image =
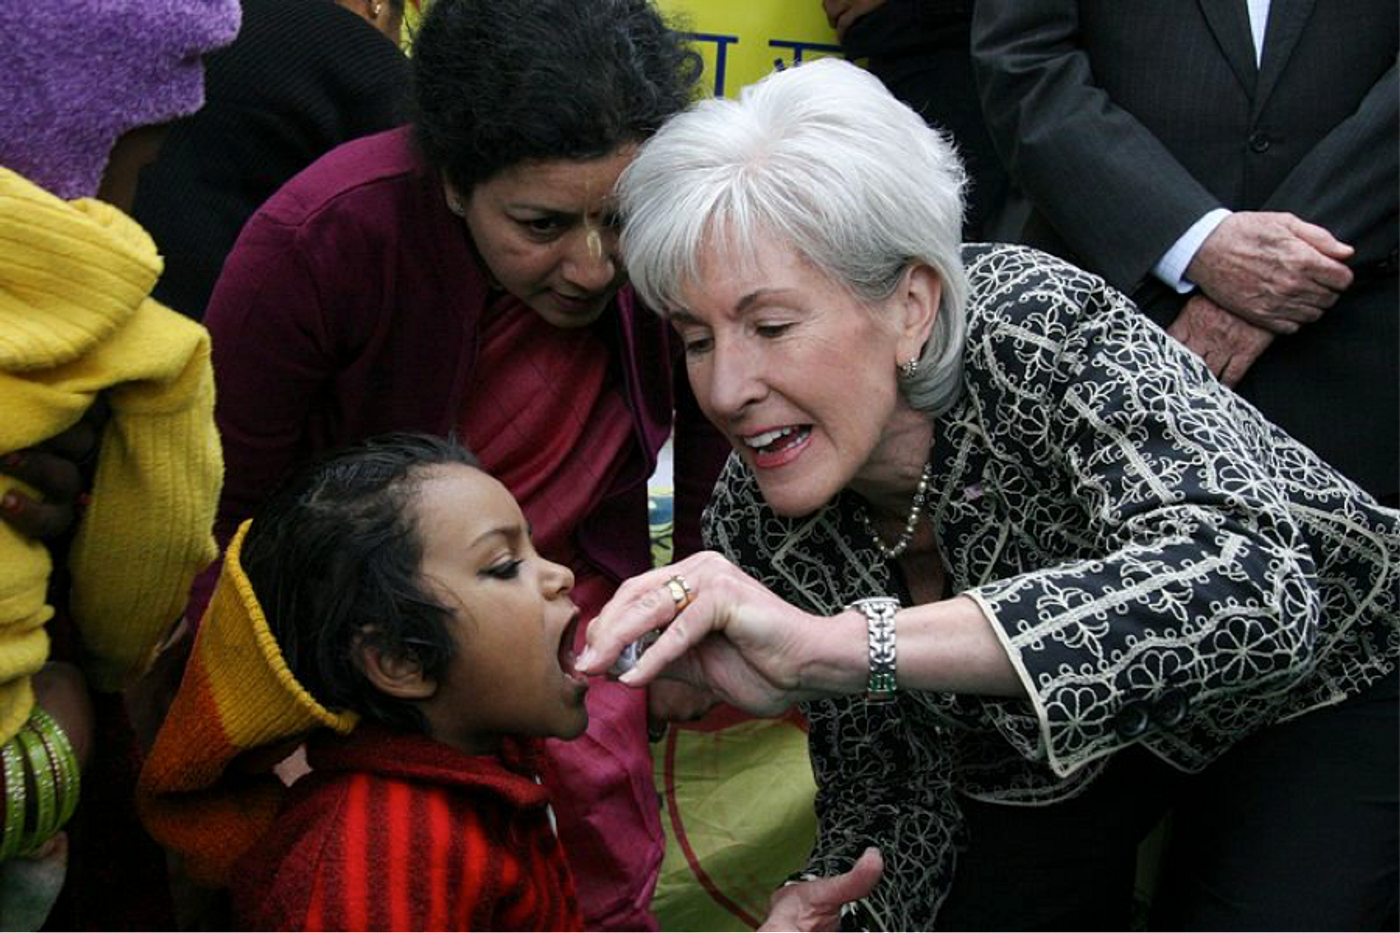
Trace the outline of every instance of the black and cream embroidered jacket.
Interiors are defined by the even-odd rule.
[[[1400,649],[1400,512],[1384,509],[1228,390],[1101,279],[1026,248],[978,245],[964,250],[971,286],[963,396],[935,425],[930,515],[955,591],[979,602],[1028,690],[1030,701],[904,691],[896,704],[867,706],[859,696],[807,703],[820,830],[809,870],[822,875],[847,869],[868,843],[882,846],[886,878],[862,906],[863,922],[891,929],[929,929],[948,888],[962,825],[958,794],[1025,804],[1062,800],[1086,786],[1114,751],[1136,742],[1183,771],[1198,771],[1246,736],[1268,725],[1351,696],[1395,668]],[[785,599],[815,613],[833,615],[855,598],[901,594],[858,521],[859,499],[848,492],[812,516],[785,520],[768,510],[748,469],[731,456],[706,516],[707,541]]]

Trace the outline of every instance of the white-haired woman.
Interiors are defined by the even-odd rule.
[[[598,672],[648,630],[663,630],[623,682],[678,677],[753,712],[773,713],[800,702],[810,721],[820,827],[808,873],[836,874],[872,844],[884,853],[885,878],[846,914],[846,925],[890,928],[1126,928],[1137,843],[1169,807],[1175,811],[1160,922],[1212,928],[1358,927],[1395,923],[1397,591],[1400,587],[1400,513],[1385,509],[1237,398],[1100,279],[1026,248],[959,244],[962,174],[948,145],[859,68],[830,59],[772,75],[734,101],[708,100],[675,118],[645,147],[620,180],[626,262],[638,291],[675,324],[701,407],[735,447],[706,517],[710,551],[627,582],[591,627],[583,667]],[[775,895],[800,902],[801,885]]]

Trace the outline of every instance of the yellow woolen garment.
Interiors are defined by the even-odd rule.
[[[207,333],[202,326],[148,299],[162,264],[151,240],[137,224],[114,207],[94,200],[62,201],[5,168],[0,172],[0,455],[30,447],[73,426],[101,392],[112,405],[101,442],[91,500],[70,549],[71,609],[85,648],[84,670],[95,689],[117,690],[143,669],[153,647],[180,615],[195,575],[217,555],[211,527],[222,481],[222,455],[213,419],[213,382]],[[9,740],[33,706],[29,677],[47,657],[45,591],[51,567],[46,550],[0,523],[0,741]],[[0,476],[0,494],[17,484]]]

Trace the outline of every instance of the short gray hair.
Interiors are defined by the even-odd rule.
[[[887,91],[875,76],[840,59],[826,58],[777,72],[744,89],[737,100],[705,99],[667,122],[622,174],[618,189],[623,228],[621,249],[633,284],[642,299],[664,315],[681,307],[681,293],[697,279],[700,252],[711,245],[741,263],[763,238],[777,237],[832,280],[845,285],[858,300],[872,305],[893,295],[910,263],[927,263],[942,281],[941,308],[914,378],[899,381],[913,407],[936,417],[954,405],[961,391],[967,281],[960,254],[965,173],[951,143]]]

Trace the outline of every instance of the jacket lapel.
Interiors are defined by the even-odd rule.
[[[790,594],[812,611],[822,614],[835,614],[854,599],[869,596],[896,595],[889,565],[875,550],[862,526],[856,520],[853,508],[841,507],[848,497],[844,495],[812,515],[797,519],[785,520],[769,514],[770,521],[787,525],[769,559],[774,576],[769,580],[759,579],[783,595]],[[756,485],[752,493],[761,501]]]
[[[1244,90],[1252,95],[1256,86],[1258,71],[1255,62],[1254,48],[1246,0],[1198,0],[1203,14],[1223,54]]]
[[[1314,0],[1272,0],[1267,26],[1257,88],[1253,102],[1253,113],[1257,116],[1261,112],[1285,68],[1313,10]]]

